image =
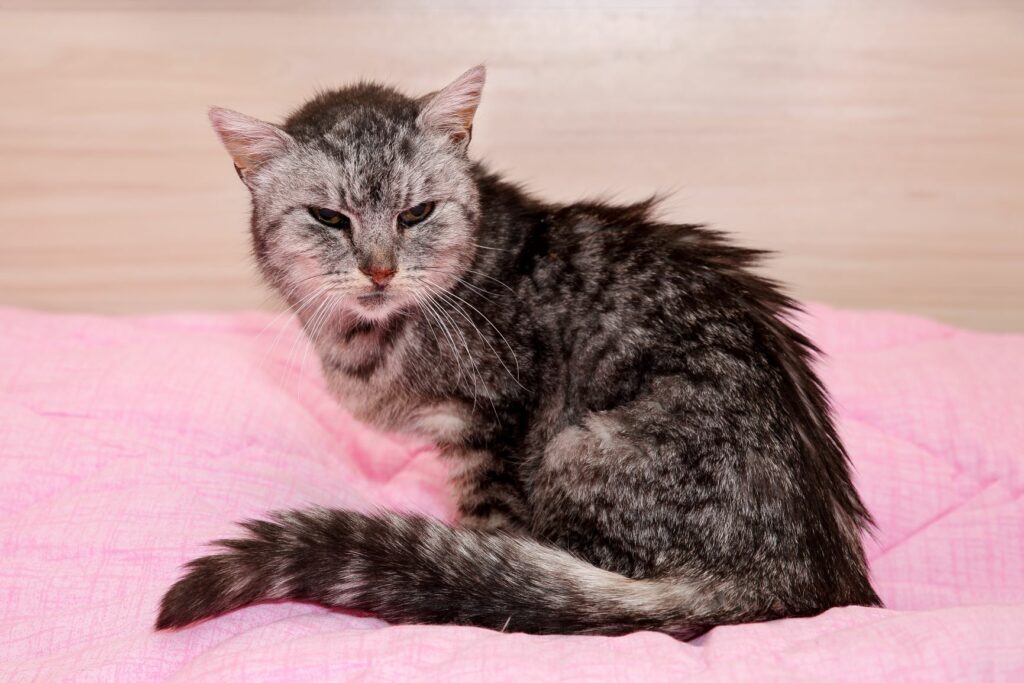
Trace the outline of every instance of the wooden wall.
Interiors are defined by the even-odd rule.
[[[477,62],[487,63],[490,77],[474,133],[474,153],[545,195],[562,200],[612,193],[623,200],[672,190],[666,213],[679,221],[709,222],[736,235],[741,242],[781,252],[766,268],[802,298],[848,307],[898,309],[981,329],[1024,331],[1024,2],[772,2],[757,0],[650,2],[293,2],[265,0],[153,1],[6,0],[0,9],[0,304],[102,313],[273,306],[248,260],[246,195],[205,119],[205,106],[216,103],[269,119],[278,118],[314,91],[364,77],[389,80],[413,92],[428,92]]]

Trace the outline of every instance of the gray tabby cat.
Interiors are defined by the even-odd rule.
[[[772,284],[747,270],[761,253],[740,248],[702,226],[661,223],[651,215],[652,204],[546,204],[470,160],[466,154],[486,72],[478,66],[437,92],[414,100],[384,85],[364,84],[317,95],[279,126],[216,107],[209,115],[252,196],[252,237],[261,273],[288,301],[316,346],[330,387],[347,409],[372,426],[427,436],[452,461],[461,520],[458,527],[416,516],[316,508],[274,513],[265,521],[245,521],[246,536],[218,542],[223,551],[194,560],[163,600],[156,628],[180,627],[260,600],[291,599],[374,613],[391,622],[463,624],[520,632],[615,634],[650,628],[688,639],[716,625],[821,613],[832,606],[881,604],[869,581],[859,535],[871,521],[855,490],[822,386],[809,366],[813,345],[784,321],[795,305]]]

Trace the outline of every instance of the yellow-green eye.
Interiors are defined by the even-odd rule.
[[[330,209],[324,208],[310,207],[310,214],[321,223],[330,227],[337,228],[346,228],[350,226],[350,221],[348,217],[341,213]]]
[[[431,214],[435,206],[435,202],[425,202],[407,209],[399,214],[398,221],[404,226],[410,226],[423,221]]]

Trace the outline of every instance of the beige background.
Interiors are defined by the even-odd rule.
[[[767,268],[801,297],[848,307],[902,309],[981,329],[1024,331],[1024,2],[810,2],[513,2],[349,3],[224,0],[177,2],[3,0],[0,12],[0,303],[56,310],[127,312],[196,308],[227,309],[272,305],[249,264],[246,230],[247,196],[205,121],[205,106],[215,103],[274,120],[314,91],[363,77],[385,79],[417,93],[433,89],[480,60],[489,65],[489,81],[474,134],[474,152],[546,196],[563,200],[612,192],[623,200],[671,189],[668,214],[677,220],[710,222],[752,245],[780,251]]]

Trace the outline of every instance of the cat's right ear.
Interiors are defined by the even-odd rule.
[[[211,123],[233,160],[237,172],[242,181],[248,185],[247,175],[264,163],[286,151],[292,143],[292,139],[287,133],[277,126],[229,109],[217,107],[210,107],[208,114]]]

